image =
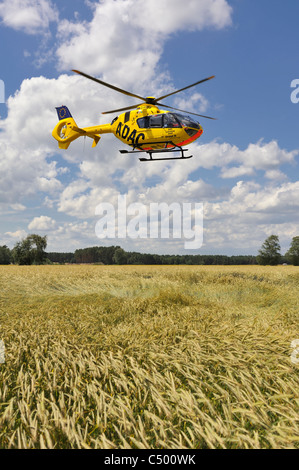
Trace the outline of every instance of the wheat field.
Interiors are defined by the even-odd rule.
[[[40,448],[169,449],[234,448],[238,449],[299,448],[299,365],[291,361],[291,342],[299,337],[299,307],[298,302],[299,268],[286,266],[273,267],[243,266],[86,266],[0,266],[0,339],[5,347],[5,360],[0,365],[0,448]]]

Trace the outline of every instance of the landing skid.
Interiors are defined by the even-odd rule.
[[[185,156],[184,152],[188,151],[188,149],[184,149],[177,145],[173,144],[173,142],[167,142],[154,142],[153,143],[147,142],[146,144],[141,144],[137,147],[134,147],[132,151],[124,150],[120,150],[120,153],[125,154],[147,153],[149,156],[149,158],[142,157],[138,159],[143,162],[148,161],[176,160],[183,159],[188,159],[193,157],[193,155]],[[168,157],[154,158],[152,154],[168,153],[172,153],[175,152],[180,152],[180,156],[174,157]],[[152,145],[156,145],[159,144],[165,144],[165,148],[159,149],[153,149],[149,150],[141,149],[143,145],[149,146]],[[167,145],[172,145],[174,148],[167,148]],[[135,148],[140,149],[135,151]]]

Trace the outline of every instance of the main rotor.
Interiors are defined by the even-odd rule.
[[[74,72],[81,75],[102,85],[128,96],[135,97],[143,102],[138,104],[104,112],[101,114],[107,114],[134,109],[139,106],[143,103],[147,104],[166,108],[171,109],[185,113],[190,114],[209,119],[215,119],[215,118],[176,108],[160,103],[160,99],[161,100],[180,92],[200,84],[209,80],[215,77],[214,75],[204,79],[180,89],[159,97],[160,98],[156,98],[151,96],[147,97],[143,97],[139,95],[132,93],[91,76],[83,72],[76,70],[71,70]]]

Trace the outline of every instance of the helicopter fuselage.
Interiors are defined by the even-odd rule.
[[[142,104],[136,109],[122,114],[113,120],[111,124],[111,129],[114,135],[124,143],[134,148],[142,148],[142,150],[157,149],[165,147],[171,147],[174,145],[181,147],[190,143],[200,137],[203,131],[199,123],[182,114],[159,110],[158,107],[147,104]]]
[[[90,137],[94,140],[93,146],[96,146],[102,134],[109,133],[113,133],[119,140],[135,149],[139,149],[143,151],[175,147],[181,147],[189,144],[201,136],[203,130],[199,123],[187,116],[180,113],[164,111],[160,109],[156,106],[144,103],[134,109],[121,114],[113,119],[111,123],[91,127],[79,128],[70,113],[67,107],[63,106],[57,109],[59,120],[52,133],[53,137],[58,141],[60,148],[67,149],[71,142],[83,135]]]

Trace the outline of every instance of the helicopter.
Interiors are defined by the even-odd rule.
[[[202,127],[195,119],[191,118],[189,114],[209,119],[216,119],[211,117],[189,112],[160,103],[161,100],[207,81],[215,77],[214,75],[180,89],[156,98],[151,96],[143,97],[117,87],[77,70],[72,70],[73,72],[123,94],[141,100],[139,104],[104,112],[102,114],[116,113],[123,112],[114,118],[110,124],[102,124],[95,126],[82,128],[78,127],[67,106],[64,105],[56,108],[59,121],[53,130],[52,135],[58,142],[60,149],[67,149],[72,141],[81,136],[89,137],[93,139],[92,147],[97,146],[102,134],[111,133],[124,143],[130,146],[133,150],[119,150],[123,154],[146,153],[147,157],[140,157],[139,161],[149,161],[183,159],[193,158],[184,154],[189,149],[183,147],[198,139],[203,133]],[[167,153],[179,152],[179,156],[168,156]],[[161,110],[160,107],[171,109],[171,111]],[[162,155],[156,158],[157,153]]]

